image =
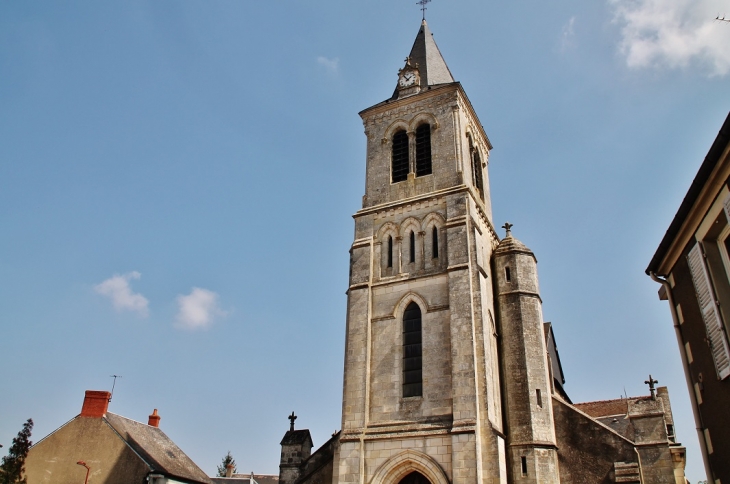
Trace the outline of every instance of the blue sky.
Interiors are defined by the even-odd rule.
[[[112,374],[120,374],[110,411],[142,421],[158,407],[163,429],[209,474],[230,449],[241,472],[278,473],[279,443],[294,409],[298,427],[311,429],[317,447],[339,428],[349,245],[364,186],[365,138],[357,112],[388,97],[420,25],[420,12],[414,1],[201,1],[47,2],[0,1],[0,367],[0,442],[7,447],[27,417],[35,419],[34,439],[46,435],[79,412],[85,389],[110,389]],[[514,222],[514,234],[536,252],[546,320],[553,322],[571,398],[586,401],[645,394],[649,372],[670,390],[679,438],[688,448],[687,475],[692,483],[704,476],[668,307],[656,298],[658,287],[643,272],[730,108],[730,24],[713,20],[730,8],[721,0],[638,0],[485,2],[476,0],[436,0],[427,7],[429,26],[455,78],[463,84],[493,144],[489,165],[495,225]]]

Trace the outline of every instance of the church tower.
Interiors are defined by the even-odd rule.
[[[355,215],[355,239],[350,250],[350,277],[348,295],[342,430],[339,450],[334,463],[334,481],[340,484],[398,484],[402,481],[437,484],[507,483],[508,465],[500,377],[500,360],[491,262],[493,253],[499,242],[492,220],[487,163],[491,144],[460,83],[454,80],[424,19],[406,63],[398,73],[397,86],[392,97],[361,112],[367,139],[366,184],[362,207]]]

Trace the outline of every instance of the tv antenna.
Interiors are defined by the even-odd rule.
[[[726,18],[724,14],[721,18],[718,13],[718,15],[715,20],[726,22],[730,22],[730,18]]]
[[[123,376],[114,374],[115,375],[109,375],[114,379],[113,381],[113,385],[109,400],[110,403],[112,400],[114,390],[117,377],[118,378],[123,378],[121,377]]]
[[[422,19],[425,20],[425,11],[427,10],[426,5],[432,1],[433,0],[420,0],[415,4],[420,5],[421,5],[422,15]]]

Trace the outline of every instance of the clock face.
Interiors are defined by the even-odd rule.
[[[415,72],[405,72],[401,77],[399,81],[399,85],[402,87],[407,87],[411,86],[415,83],[416,79],[416,75]]]

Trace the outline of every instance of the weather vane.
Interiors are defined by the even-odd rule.
[[[715,20],[723,21],[726,22],[730,22],[730,19],[726,19],[724,14],[721,18],[718,14]]]
[[[422,15],[422,19],[425,20],[425,11],[427,10],[426,5],[432,1],[433,0],[420,0],[416,3],[419,5],[421,5]]]

